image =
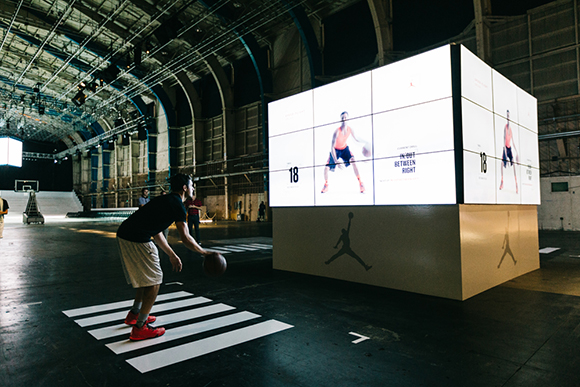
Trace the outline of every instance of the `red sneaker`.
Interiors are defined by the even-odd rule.
[[[147,339],[156,337],[161,336],[165,333],[165,328],[162,327],[156,328],[146,323],[143,327],[139,328],[137,326],[133,326],[130,336],[130,341],[135,341]]]
[[[124,322],[126,325],[135,326],[137,322],[138,314],[132,313],[130,310]],[[156,317],[149,315],[146,323],[152,323],[156,321]]]
[[[325,184],[322,190],[321,189],[321,193],[326,193],[328,190],[328,183],[325,183]]]
[[[360,192],[363,193],[365,192],[365,188],[362,182],[359,181],[360,185]]]

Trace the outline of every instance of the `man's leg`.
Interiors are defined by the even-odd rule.
[[[137,326],[142,327],[146,322],[153,305],[155,302],[160,286],[160,285],[151,286],[138,289],[141,290],[142,304],[137,321]]]
[[[363,193],[365,192],[365,189],[363,184],[360,178],[360,175],[357,167],[355,161],[354,157],[352,157],[349,162],[353,167],[353,170],[359,182],[360,188],[360,192]]]
[[[4,218],[0,216],[0,238],[3,238],[4,220]]]
[[[200,238],[200,233],[199,218],[199,214],[195,215],[193,215],[193,220],[195,231],[195,235],[196,241],[198,244],[201,243]]]
[[[321,191],[321,193],[323,193],[327,192],[328,188],[328,176],[329,166],[326,166],[324,170],[324,177],[325,183],[323,188]]]
[[[189,215],[189,213],[187,217],[187,222],[189,234],[193,237],[193,215]]]
[[[135,297],[134,302],[125,320],[125,324],[130,325],[137,325],[137,320],[141,311],[144,296],[144,292],[145,288],[137,288]],[[148,323],[152,323],[156,320],[156,316],[148,316],[146,322]]]

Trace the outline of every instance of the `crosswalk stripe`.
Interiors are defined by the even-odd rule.
[[[262,248],[263,249],[272,249],[273,246],[268,244],[256,243],[252,243],[248,245]]]
[[[253,250],[259,250],[264,249],[263,247],[250,244],[238,244],[240,245],[235,245],[241,247]]]
[[[219,328],[250,320],[261,316],[250,312],[245,311],[209,320],[196,323],[167,330],[164,335],[156,338],[140,341],[123,340],[105,345],[116,354],[124,353],[175,340],[200,333]]]
[[[76,317],[82,315],[89,314],[111,310],[130,307],[133,303],[133,300],[127,300],[123,301],[99,305],[68,310],[62,312],[68,317]],[[193,294],[183,291],[179,291],[181,292],[176,292],[159,295],[157,298],[157,301],[161,301],[178,298],[189,296]]]
[[[159,351],[127,360],[128,363],[142,373],[148,372],[157,369],[200,356],[232,346],[288,329],[294,326],[274,320],[269,320],[264,322],[231,331]]]
[[[154,324],[156,326],[160,326],[164,324],[170,324],[197,318],[213,314],[236,309],[234,307],[220,303],[220,304],[197,308],[175,313],[159,316]],[[89,333],[98,340],[109,338],[121,335],[129,335],[131,331],[132,327],[122,324],[117,324],[117,325],[96,329],[90,330]]]
[[[227,250],[234,252],[240,252],[247,251],[247,250],[233,246],[228,245],[226,246],[219,246],[220,249]]]
[[[234,247],[242,249],[249,251],[255,251],[260,250],[260,248],[253,246],[251,246],[243,244],[238,244],[234,246]]]
[[[154,305],[150,312],[155,313],[162,311],[175,309],[200,304],[212,301],[204,297],[197,297],[189,299]],[[127,310],[123,311],[117,312],[77,320],[73,320],[82,327],[119,320],[123,321],[127,314]]]
[[[222,254],[227,254],[231,253],[231,251],[222,249],[220,248],[214,247],[210,247],[209,250],[216,251]]]

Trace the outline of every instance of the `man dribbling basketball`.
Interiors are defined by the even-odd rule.
[[[155,327],[148,324],[155,322],[156,317],[148,315],[156,299],[163,278],[158,251],[155,243],[168,255],[174,271],[180,272],[182,268],[182,263],[180,259],[168,244],[163,232],[175,221],[182,243],[189,249],[205,256],[212,253],[200,247],[189,233],[186,221],[186,211],[183,203],[186,198],[193,195],[193,185],[191,177],[183,174],[178,174],[171,178],[171,194],[158,196],[134,213],[122,223],[117,232],[117,239],[123,268],[127,282],[137,290],[134,303],[125,320],[125,324],[133,326],[130,337],[131,340],[142,340],[163,335],[166,330],[162,327]]]
[[[348,116],[348,112],[341,113],[341,126],[335,130],[332,140],[330,154],[324,170],[324,175],[325,183],[320,193],[326,193],[328,190],[328,171],[334,172],[337,165],[341,169],[352,164],[355,175],[357,177],[360,187],[360,192],[364,193],[365,189],[360,177],[360,175],[353,156],[347,144],[348,138],[352,135],[355,141],[362,142],[356,137],[352,128],[347,125]],[[342,158],[342,162],[338,160]]]

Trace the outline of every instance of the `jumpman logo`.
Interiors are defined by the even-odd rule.
[[[347,229],[341,229],[342,234],[334,247],[336,249],[342,241],[342,246],[340,250],[327,261],[324,261],[327,265],[342,255],[346,254],[356,259],[368,272],[372,267],[365,264],[365,263],[350,247],[350,239],[349,235],[351,223],[351,221],[354,216],[353,212],[348,213],[349,221]]]
[[[511,250],[509,243],[509,210],[508,213],[508,224],[506,227],[506,234],[505,234],[503,243],[502,248],[505,248],[504,253],[502,256],[498,265],[498,269],[499,269],[506,255],[510,255],[514,263],[515,266],[517,262],[517,261],[512,251]]]

